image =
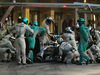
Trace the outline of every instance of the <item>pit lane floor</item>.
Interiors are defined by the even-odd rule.
[[[12,62],[6,63],[0,62],[0,75],[100,75],[100,64],[94,64],[84,65],[86,64],[81,65],[69,64],[65,64],[52,62],[46,63],[36,63],[25,65],[17,65],[16,62]]]

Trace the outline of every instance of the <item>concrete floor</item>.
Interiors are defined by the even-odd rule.
[[[68,64],[57,63],[51,62],[53,63],[37,63],[25,65],[17,65],[16,62],[4,63],[0,62],[0,75],[100,75],[100,64],[94,64],[84,65],[86,64],[80,65],[70,64],[66,65]]]

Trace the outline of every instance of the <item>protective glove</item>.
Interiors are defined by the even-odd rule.
[[[54,41],[58,40],[57,39],[55,36],[51,36],[51,40]]]
[[[33,35],[35,34],[31,33],[30,32],[29,37],[33,37]]]

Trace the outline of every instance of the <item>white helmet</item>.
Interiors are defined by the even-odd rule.
[[[53,21],[52,17],[47,17],[47,21],[48,20],[52,22]]]
[[[71,28],[72,27],[67,27],[66,30],[68,31],[72,31]]]
[[[57,41],[59,44],[63,42],[63,39],[62,38],[58,38]]]

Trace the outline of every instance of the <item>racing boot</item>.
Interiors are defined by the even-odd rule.
[[[28,65],[26,63],[22,63],[24,65]]]
[[[92,64],[93,60],[91,59],[86,61],[86,65],[90,64],[88,63]]]
[[[86,63],[87,66],[89,64],[89,60],[87,60]]]

